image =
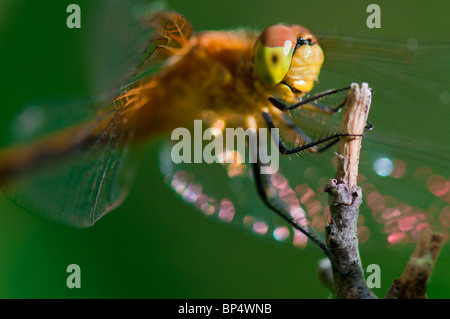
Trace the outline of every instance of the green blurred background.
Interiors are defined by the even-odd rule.
[[[71,229],[36,217],[23,211],[0,194],[0,298],[327,298],[330,292],[321,285],[316,269],[317,261],[323,256],[318,249],[303,251],[265,241],[208,219],[183,202],[164,183],[158,169],[158,149],[161,141],[153,141],[149,146],[139,174],[129,196],[121,207],[100,220],[94,227],[83,230]],[[89,14],[94,1],[32,0],[0,0],[0,49],[1,91],[0,146],[8,143],[6,135],[11,120],[29,102],[56,97],[88,94],[89,90],[82,49],[90,29],[72,30],[65,26],[67,4],[76,3],[81,6],[83,19],[85,12]],[[328,30],[335,27],[362,33],[435,39],[450,37],[449,30],[444,28],[450,7],[450,2],[427,1],[425,10],[423,3],[407,1],[376,1],[382,9],[382,29],[369,31],[366,26],[366,6],[374,1],[345,1],[321,0],[313,1],[287,0],[255,1],[229,0],[225,1],[167,0],[167,5],[185,15],[193,24],[196,30],[229,29],[248,26],[260,29],[278,22],[300,23],[312,29]],[[382,267],[382,287],[373,291],[383,297],[393,279],[401,274],[407,260],[378,252],[377,254],[362,250],[363,265],[375,263]],[[432,298],[449,298],[450,279],[447,274],[450,260],[444,256],[438,262],[429,286],[428,294]],[[66,266],[73,263],[81,265],[81,289],[68,289],[66,285]]]

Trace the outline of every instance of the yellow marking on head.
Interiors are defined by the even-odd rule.
[[[289,27],[282,25],[276,25],[267,28],[263,31],[257,41],[254,51],[254,68],[260,81],[268,85],[273,85],[281,82],[285,76],[289,69],[293,52],[296,44],[296,37],[293,31]]]

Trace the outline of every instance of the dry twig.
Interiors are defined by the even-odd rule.
[[[395,279],[386,296],[386,299],[427,299],[426,286],[430,276],[445,240],[443,235],[434,233],[428,228],[421,233],[414,251],[403,273],[400,278]]]
[[[338,154],[338,168],[336,178],[331,180],[325,187],[325,191],[329,193],[329,202],[331,214],[331,221],[326,230],[327,245],[334,260],[334,265],[338,267],[340,271],[333,266],[333,278],[335,297],[348,299],[353,298],[376,298],[365,282],[358,246],[357,229],[358,212],[362,199],[361,189],[356,185],[358,173],[359,156],[362,136],[367,119],[371,101],[371,92],[367,84],[363,82],[362,86],[353,83],[348,94],[343,116],[342,132],[354,135],[362,135],[341,138]],[[387,299],[422,299],[427,298],[426,291],[426,286],[444,242],[444,236],[434,233],[429,229],[425,229],[418,240],[416,248],[400,278],[395,279],[386,296]]]
[[[335,293],[337,298],[377,298],[366,285],[362,268],[358,245],[357,230],[358,210],[362,200],[361,190],[356,184],[358,173],[359,154],[361,145],[361,141],[368,115],[372,94],[367,84],[363,82],[362,86],[353,83],[348,94],[343,116],[342,132],[358,136],[342,137],[340,143],[338,157],[338,169],[336,177],[326,185],[325,190],[330,195],[329,200],[331,215],[331,221],[326,230],[326,240],[335,264],[340,270],[333,268],[334,286]]]

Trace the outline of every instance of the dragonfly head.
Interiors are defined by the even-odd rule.
[[[317,80],[324,58],[322,50],[315,36],[307,29],[298,25],[283,25],[279,24],[266,28],[257,39],[253,54],[253,63],[255,72],[259,80],[264,84],[270,86],[285,86],[277,89],[276,91],[284,91],[288,90],[292,93],[309,92]]]

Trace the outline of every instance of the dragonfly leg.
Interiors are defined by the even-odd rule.
[[[266,174],[262,174],[261,171],[262,164],[259,158],[259,153],[257,148],[256,150],[252,150],[257,161],[253,165],[253,172],[254,180],[258,195],[266,206],[271,210],[290,224],[295,229],[301,232],[317,246],[318,246],[338,271],[345,276],[352,274],[350,273],[345,273],[336,263],[327,246],[313,230],[306,226],[305,227],[297,223],[297,221],[289,214],[275,204],[268,194],[269,194],[269,179]],[[297,148],[291,150],[286,148],[279,136],[277,137],[279,141],[279,149],[282,154],[290,154],[302,151],[324,143],[334,139],[338,140],[339,136],[360,136],[358,135],[347,134],[341,133],[336,133],[324,138],[314,141],[310,141],[306,144]],[[276,128],[271,117],[268,113],[263,112],[263,116],[269,128]],[[328,147],[326,145],[323,150]],[[272,138],[276,138],[274,135]]]
[[[264,174],[261,173],[261,163],[259,159],[253,165],[253,170],[256,187],[258,194],[261,199],[266,206],[289,223],[293,227],[301,232],[311,240],[315,244],[329,257],[329,251],[324,242],[315,236],[318,236],[312,230],[305,228],[297,223],[288,213],[284,212],[271,201],[268,194],[268,190],[269,188],[267,178]]]
[[[279,100],[269,96],[269,102],[274,106],[283,112],[293,110],[306,105],[311,106],[324,113],[333,114],[339,111],[345,104],[346,98],[337,105],[332,107],[316,102],[320,99],[340,92],[347,91],[351,88],[349,87],[340,89],[327,91],[318,94],[309,98],[303,100],[298,103],[291,105],[289,105]]]
[[[291,149],[287,148],[280,136],[271,136],[278,140],[279,146],[279,150],[281,154],[286,155],[294,154],[310,149],[316,149],[315,147],[330,141],[335,144],[334,140],[338,140],[341,136],[361,136],[359,135],[350,134],[344,133],[334,133],[329,136],[305,143],[306,144]],[[263,111],[262,115],[269,129],[276,128],[271,117],[269,113]],[[325,149],[329,147],[328,144],[323,147],[325,151]]]
[[[257,192],[259,196],[263,202],[268,208],[286,221],[295,229],[302,233],[317,246],[318,246],[330,261],[333,265],[341,274],[346,275],[351,275],[351,273],[345,273],[336,263],[334,259],[324,241],[320,239],[318,234],[317,234],[311,229],[302,226],[297,223],[291,215],[284,211],[272,202],[268,193],[269,186],[268,181],[267,175],[261,173],[261,163],[259,159],[258,154],[257,159],[255,163],[253,163],[253,174]],[[260,152],[255,152],[257,154]]]
[[[285,124],[297,134],[305,143],[310,143],[314,141],[302,130],[296,125],[293,122],[290,118],[283,114],[281,118]],[[327,150],[334,145],[340,140],[336,138],[336,139],[332,141],[332,142],[325,145],[321,145],[321,147],[316,146],[311,148],[312,152],[317,153],[321,153]]]

